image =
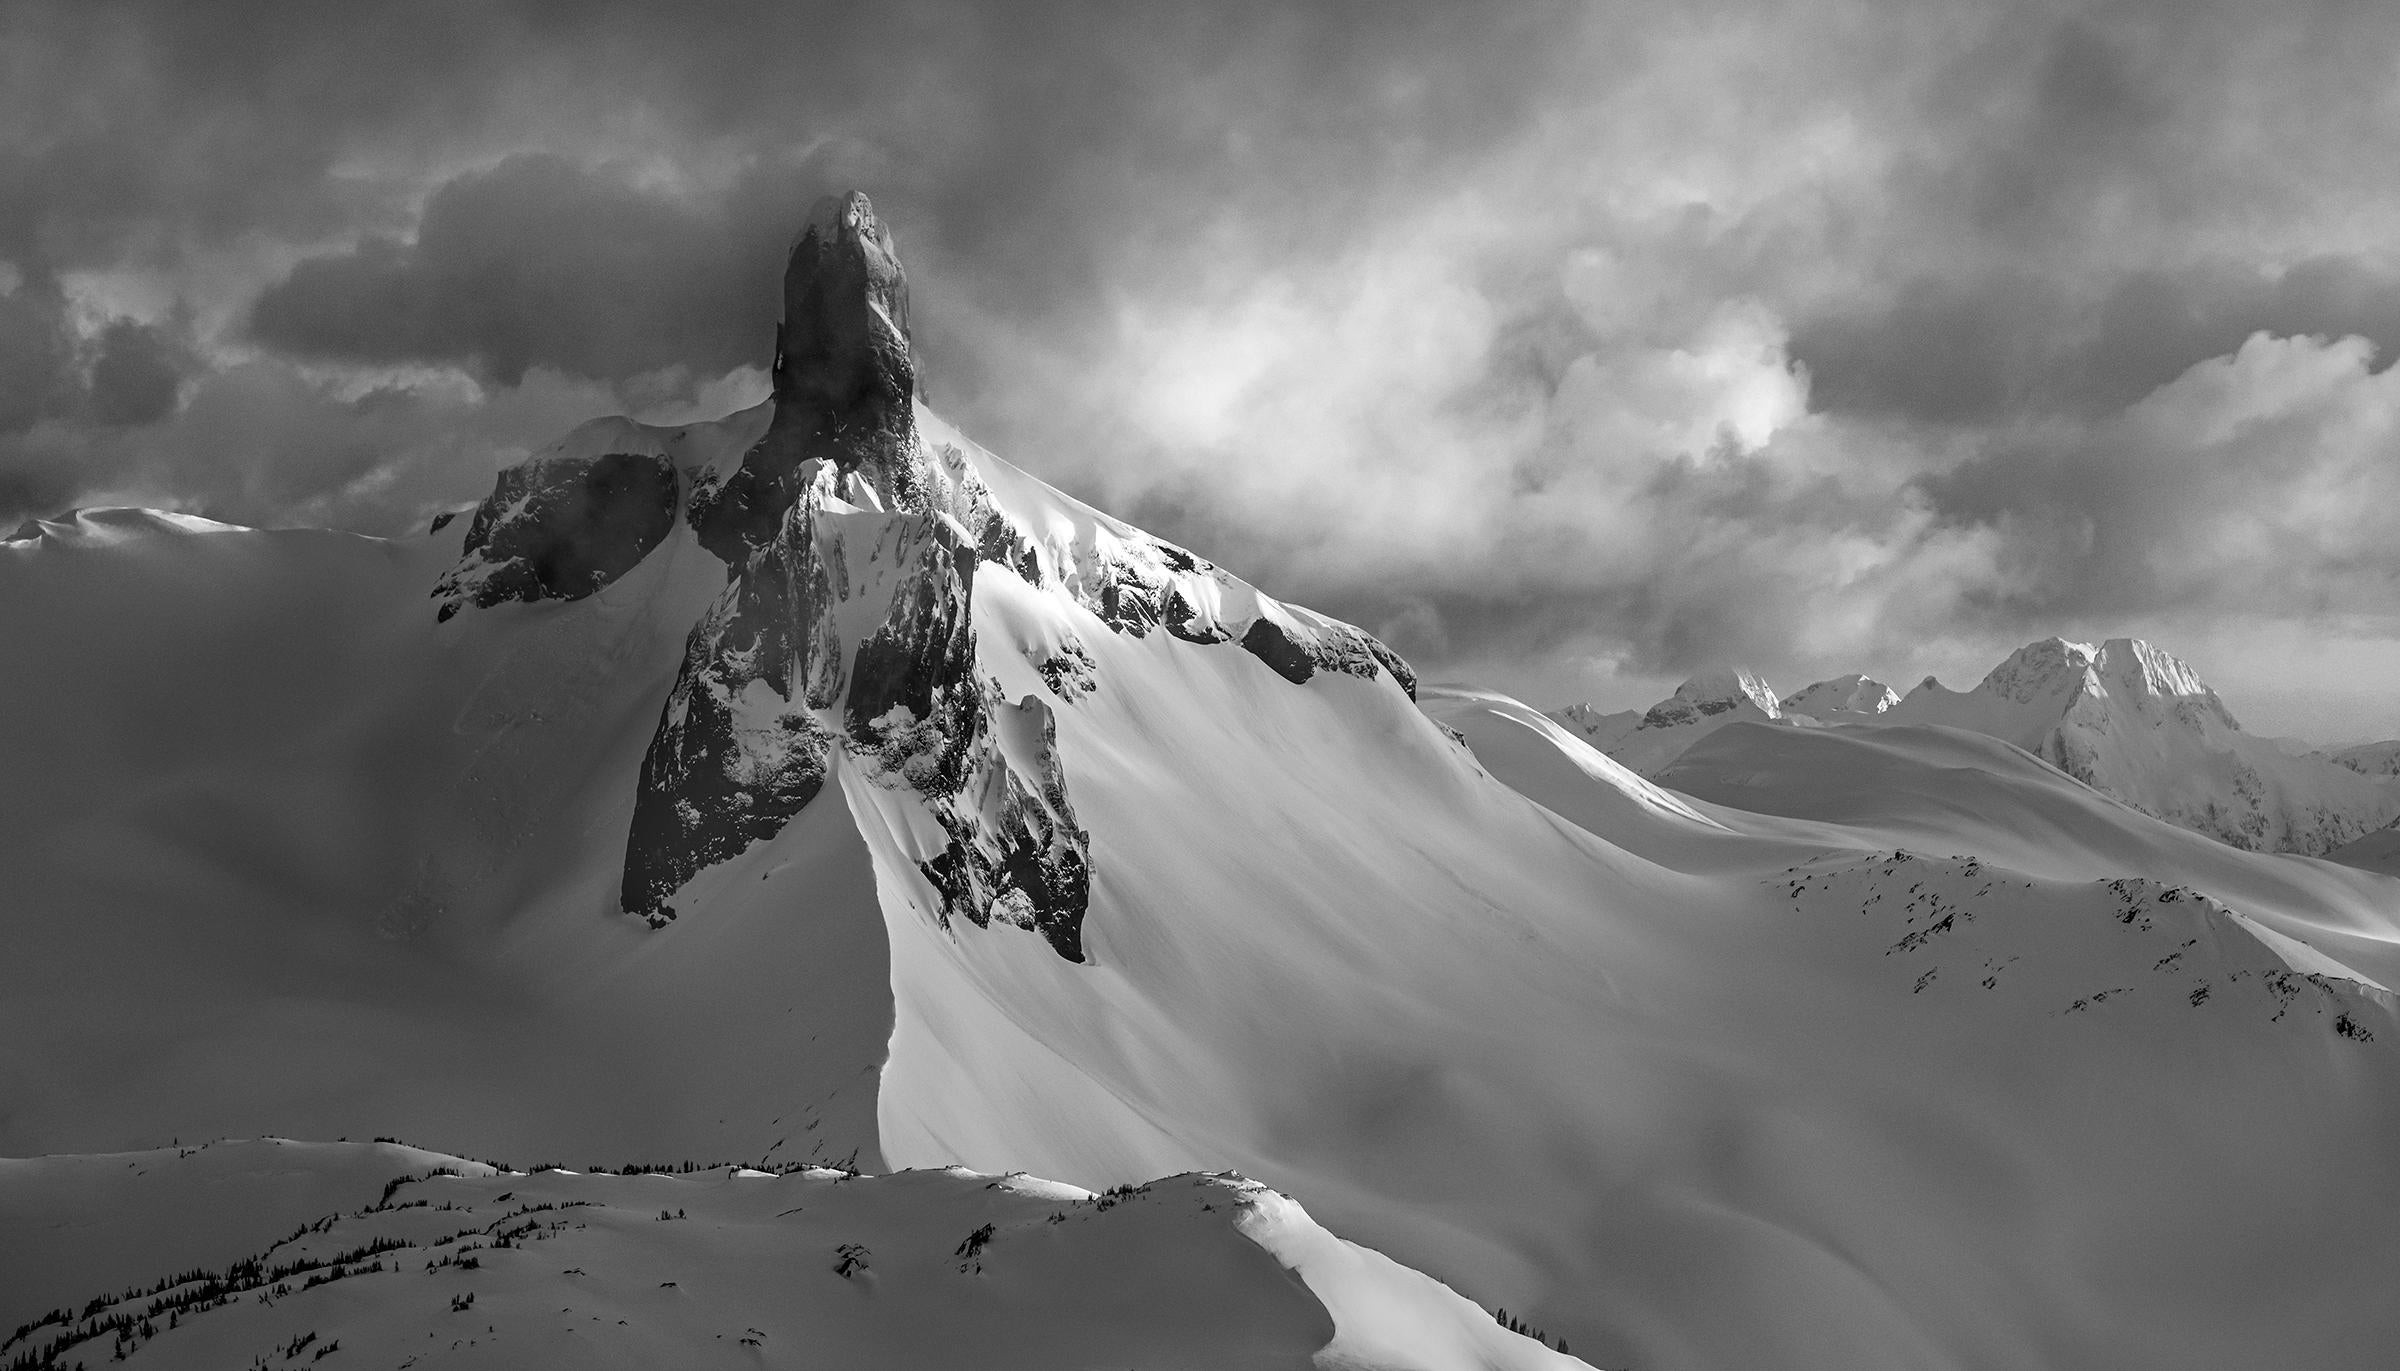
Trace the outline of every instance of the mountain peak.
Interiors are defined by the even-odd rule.
[[[1819,718],[1838,714],[1879,715],[1898,702],[1900,697],[1890,686],[1873,678],[1855,673],[1813,684],[1780,701],[1785,714],[1801,714]]]
[[[788,408],[809,419],[826,412],[905,411],[914,393],[915,375],[908,332],[909,290],[894,240],[863,192],[820,198],[792,248],[783,281],[783,321],[779,327],[773,372],[779,424]],[[845,470],[853,469],[870,454],[854,449],[836,454]]]
[[[2186,663],[2142,639],[2112,637],[2095,646],[2054,636],[2025,645],[1992,670],[1977,689],[1982,693],[2021,705],[2045,698],[2113,698],[2132,704],[2149,698],[2198,719],[2204,717],[2234,732],[2240,727],[2210,686]]]
[[[733,567],[770,542],[806,479],[802,469],[812,462],[829,464],[840,478],[858,477],[861,497],[887,509],[922,507],[927,479],[915,422],[916,375],[908,332],[909,292],[896,245],[865,194],[853,191],[819,200],[802,229],[787,262],[773,367],[774,413],[766,432],[723,485],[695,493],[694,526],[703,544]]]
[[[1989,672],[1976,689],[2012,702],[2023,703],[2043,695],[2071,689],[2086,682],[2099,654],[2095,647],[2053,635],[2022,646]]]
[[[1782,717],[1775,691],[1763,678],[1743,668],[1726,668],[1699,673],[1683,682],[1670,698],[1653,707],[1645,719],[1645,726],[1669,726],[1695,718],[1725,713],[1747,703],[1769,718]]]
[[[2216,715],[2225,726],[2238,731],[2239,726],[2211,688],[2183,661],[2144,640],[2112,637],[2101,646],[2095,664],[2102,679],[2112,692],[2134,697],[2149,695],[2172,701],[2190,701],[2197,709]]]

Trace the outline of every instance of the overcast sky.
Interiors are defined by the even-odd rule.
[[[2400,731],[2400,269],[2400,9],[2388,4],[1675,3],[988,4],[155,3],[11,0],[0,15],[0,525],[84,503],[151,502],[244,522],[395,532],[488,489],[492,471],[591,415],[713,416],[763,395],[782,251],[809,202],[834,187],[866,189],[900,240],[929,399],[1000,454],[1289,598],[1361,622],[1438,676],[1479,679],[1541,703],[1647,704],[1693,669],[1747,663],[1786,690],[1843,671],[1964,684],[2035,636],[2148,636],[2193,661],[2254,730],[2340,741]]]

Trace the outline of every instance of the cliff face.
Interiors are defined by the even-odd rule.
[[[465,604],[486,608],[508,601],[582,598],[607,586],[645,558],[673,529],[679,506],[677,471],[669,458],[638,452],[606,452],[592,455],[546,455],[502,472],[491,495],[476,509],[464,540],[461,563],[438,583],[433,593],[442,602],[436,615],[446,622]]]
[[[862,194],[820,204],[790,258],[774,374],[774,415],[766,432],[721,485],[701,481],[690,503],[694,532],[729,567],[729,585],[689,638],[685,661],[643,766],[621,889],[623,908],[660,925],[676,916],[669,898],[698,872],[775,833],[822,791],[837,746],[862,767],[871,783],[899,794],[941,840],[917,859],[942,904],[935,917],[1038,930],[1060,955],[1079,962],[1089,859],[1052,746],[1046,705],[1010,702],[977,675],[972,592],[986,547],[1005,563],[1018,544],[962,463],[947,471],[927,454],[916,424],[905,283],[890,238]]]

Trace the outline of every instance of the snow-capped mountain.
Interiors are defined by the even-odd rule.
[[[0,655],[0,931],[0,1153],[83,1155],[0,1167],[44,1197],[89,1182],[88,1217],[158,1174],[161,1213],[204,1214],[236,1192],[161,1156],[100,1156],[214,1136],[403,1137],[445,1153],[599,1163],[732,1158],[771,1176],[471,1176],[356,1196],[363,1160],[300,1166],[272,1225],[183,1221],[57,1228],[37,1205],[0,1204],[0,1256],[102,1273],[98,1288],[12,1301],[106,1320],[128,1285],[306,1257],[293,1287],[117,1337],[137,1365],[250,1358],[300,1337],[514,1366],[522,1337],[577,1351],[590,1332],[796,1366],[861,1329],[1019,1327],[1058,1305],[1043,1273],[1142,1293],[1207,1260],[1194,1302],[1273,1325],[1272,1355],[1332,1367],[1558,1366],[1557,1352],[1467,1316],[1501,1307],[1597,1364],[1652,1368],[2373,1365],[2400,1334],[2387,1217],[2399,1200],[2399,916],[2388,877],[2239,851],[2126,809],[2000,742],[1947,728],[1816,728],[1740,674],[1678,692],[1647,732],[1691,744],[1654,785],[1526,705],[1484,692],[1426,690],[1369,634],[1271,596],[985,453],[921,403],[897,253],[856,197],[821,209],[793,254],[771,401],[709,425],[596,423],[506,473],[472,513],[408,539],[246,529],[147,511],[85,511],[0,546],[0,635],[46,650]],[[1227,1169],[1308,1207],[1277,1245],[1239,1211],[1281,1210]],[[789,1276],[792,1321],[765,1323],[745,1290]],[[974,1169],[836,1182],[805,1165]],[[1107,1189],[1161,1178],[1144,1201],[1100,1209]],[[1106,1341],[1121,1363],[1167,1350]]]
[[[2218,696],[2184,662],[2145,642],[2117,637],[2095,646],[2051,638],[2022,647],[1969,692],[1950,691],[1931,677],[1883,715],[1889,722],[1930,723],[1974,730],[2021,746],[2069,775],[2142,811],[2240,847],[2316,855],[2340,846],[2400,816],[2400,786],[2244,732]]]
[[[1603,753],[1640,775],[1651,776],[1670,765],[1689,747],[1731,722],[1777,722],[1804,726],[1841,722],[1877,722],[1899,697],[1881,682],[1856,674],[1816,683],[1780,700],[1765,679],[1743,668],[1706,672],[1684,681],[1672,695],[1644,711],[1602,712],[1589,702],[1568,706],[1550,715]]]
[[[1786,716],[1773,688],[1757,675],[1741,668],[1702,673],[1683,682],[1673,694],[1644,711],[1601,712],[1589,703],[1568,706],[1550,716],[1585,738],[1591,745],[1636,773],[1649,776],[1695,742],[1733,721],[1780,721]]]
[[[1857,673],[1813,684],[1780,701],[1783,713],[1809,716],[1823,722],[1874,722],[1901,699],[1900,695],[1883,682]]]

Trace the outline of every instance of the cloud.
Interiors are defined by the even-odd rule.
[[[0,297],[0,438],[23,431],[62,405],[69,389],[74,341],[55,292],[22,285]]]
[[[258,359],[221,368],[188,384],[179,409],[145,424],[92,427],[48,421],[0,444],[0,524],[55,512],[56,491],[72,488],[78,504],[140,504],[185,510],[256,526],[331,526],[389,535],[416,528],[430,512],[487,492],[497,467],[521,458],[594,415],[617,409],[617,394],[595,383],[536,369],[514,387],[485,389],[463,379],[436,376],[360,389],[275,359]]]
[[[374,236],[349,252],[306,258],[256,300],[251,329],[261,343],[296,356],[365,363],[452,362],[513,386],[533,367],[617,381],[677,364],[713,374],[757,358],[775,326],[779,298],[761,285],[777,278],[788,232],[766,227],[792,217],[738,213],[767,193],[747,182],[718,197],[681,196],[636,185],[627,167],[588,166],[550,154],[529,154],[445,182],[430,196],[411,240]],[[781,179],[804,184],[803,175],[786,171]]]
[[[112,426],[149,424],[169,415],[177,406],[186,359],[172,331],[128,318],[117,318],[100,331],[90,374],[90,406],[96,422]]]
[[[2400,347],[2400,187],[2370,176],[2400,119],[2386,60],[2400,17],[2382,4],[2313,0],[2268,15],[2236,2],[1689,4],[976,5],[401,3],[308,7],[25,3],[0,18],[0,497],[15,509],[142,493],[270,523],[321,517],[381,530],[482,489],[492,466],[590,413],[681,407],[740,389],[767,351],[783,242],[817,191],[860,184],[897,227],[931,399],[1002,454],[1300,600],[1369,623],[1437,671],[1470,671],[1548,701],[1736,659],[1783,674],[1979,669],[2021,633],[2174,630],[2217,613],[2293,625],[2368,614],[2383,555],[2325,491],[2371,496],[2381,378],[2365,347]]]
[[[2229,355],[2200,362],[2103,424],[2046,443],[1997,444],[1954,470],[1924,479],[1919,487],[1950,520],[2006,532],[2033,570],[2013,595],[1995,601],[2021,622],[2060,616],[2302,612],[2378,617],[2400,631],[2400,555],[2388,538],[2388,512],[2400,498],[2400,375],[2372,368],[2374,346],[2361,338],[2279,337],[2261,332]]]

